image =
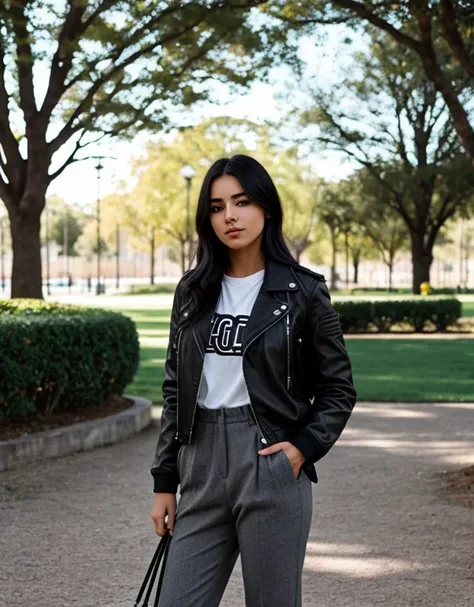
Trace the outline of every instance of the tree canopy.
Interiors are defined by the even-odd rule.
[[[267,5],[267,11],[287,24],[304,31],[321,32],[328,25],[345,23],[352,29],[366,30],[375,29],[388,35],[398,47],[407,49],[417,58],[426,78],[442,96],[452,118],[454,127],[466,151],[474,162],[474,127],[472,119],[472,105],[461,96],[467,88],[472,94],[474,86],[474,5],[468,0],[393,0],[389,2],[348,0],[275,0]]]
[[[275,21],[258,19],[258,0],[172,1],[104,0],[5,0],[0,9],[0,195],[9,212],[13,242],[12,296],[41,297],[41,263],[39,251],[40,218],[49,184],[71,164],[85,158],[87,146],[108,137],[130,137],[141,129],[162,130],[181,109],[213,96],[218,81],[239,88],[248,86],[253,80],[265,78],[270,66],[282,60],[297,62],[294,45]]]

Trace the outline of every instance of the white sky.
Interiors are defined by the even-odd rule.
[[[245,118],[258,122],[268,119],[278,119],[292,109],[292,105],[277,98],[279,94],[286,93],[285,88],[291,87],[291,75],[287,70],[280,68],[272,72],[272,84],[254,83],[248,94],[240,96],[221,106],[208,103],[193,111],[192,116],[194,121],[215,116],[227,115],[237,118]],[[302,39],[300,43],[300,52],[308,67],[308,74],[317,79],[319,84],[328,85],[333,82],[339,69],[348,64],[350,56],[354,51],[363,48],[363,41],[353,35],[355,42],[349,47],[341,45],[341,40],[347,33],[341,26],[328,29],[328,36],[323,45],[315,45],[314,41],[307,38]],[[89,160],[68,166],[61,176],[52,183],[48,191],[48,195],[57,194],[70,204],[76,203],[82,206],[92,205],[97,198],[97,172],[94,168],[97,161]],[[112,144],[89,146],[83,151],[84,155],[101,155],[114,156],[117,160],[109,159],[102,161],[104,168],[101,172],[100,197],[114,192],[116,179],[125,179],[129,174],[129,165],[130,157],[139,154],[143,147],[144,142],[150,139],[150,135],[142,133],[132,143],[116,141]],[[321,155],[314,158],[314,173],[329,179],[341,179],[353,170],[354,165],[347,162],[341,163],[341,156],[334,153],[325,157]],[[295,103],[301,102],[304,97],[295,89]]]

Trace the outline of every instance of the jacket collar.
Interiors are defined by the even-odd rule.
[[[270,259],[266,261],[264,280],[262,286],[262,290],[268,293],[275,291],[290,292],[295,292],[299,290],[299,286],[291,266]]]
[[[266,263],[263,283],[255,301],[249,320],[244,332],[243,350],[260,334],[287,315],[289,311],[289,292],[298,292],[300,287],[290,266],[268,259]],[[193,329],[201,354],[205,353],[210,334],[212,319],[217,301],[196,321]],[[278,297],[276,293],[282,293]]]

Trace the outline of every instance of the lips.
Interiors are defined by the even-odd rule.
[[[226,234],[230,234],[235,233],[242,231],[242,229],[234,228],[231,229],[226,232]]]

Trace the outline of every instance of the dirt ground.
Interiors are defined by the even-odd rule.
[[[34,433],[69,425],[76,423],[105,417],[122,411],[132,406],[134,402],[130,399],[116,395],[112,395],[105,403],[99,406],[90,406],[75,410],[53,413],[48,415],[44,415],[33,413],[23,417],[17,416],[6,419],[0,419],[0,441],[10,440]]]
[[[446,494],[444,484],[457,471],[474,466],[474,403],[358,403],[339,442],[317,465],[320,482],[313,486],[313,518],[303,571],[303,607],[474,607],[474,572],[472,559],[474,543],[473,510]],[[151,427],[138,435],[115,445],[0,473],[0,550],[1,558],[0,607],[97,607],[128,607],[133,604],[158,540],[150,516],[153,497],[150,469],[159,429]],[[220,606],[241,607],[245,605],[239,559],[229,582]]]
[[[454,502],[469,508],[474,508],[474,465],[457,470],[444,473],[442,479],[444,492],[447,498],[452,500]]]

